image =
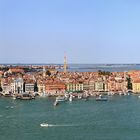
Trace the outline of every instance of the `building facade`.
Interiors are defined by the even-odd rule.
[[[140,79],[136,79],[138,80],[134,80],[132,83],[132,91],[135,93],[140,93]]]
[[[25,92],[28,93],[34,93],[34,83],[25,83]]]
[[[16,93],[21,94],[23,93],[23,88],[24,86],[23,85],[24,83],[22,78],[15,78],[17,79],[13,79],[11,83],[11,89],[12,93]]]
[[[82,92],[84,90],[84,86],[83,83],[70,83],[66,85],[67,92]]]
[[[66,88],[65,84],[62,82],[47,82],[46,85],[46,94],[49,95],[58,95],[56,94],[60,95],[62,95],[60,94],[64,95]]]

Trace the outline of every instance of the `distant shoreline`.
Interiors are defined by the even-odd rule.
[[[90,63],[92,64],[88,63],[70,63],[67,65],[103,65],[107,66],[118,65],[130,65],[128,66],[135,65],[140,65],[140,63]],[[0,63],[0,65],[63,65],[63,63]]]

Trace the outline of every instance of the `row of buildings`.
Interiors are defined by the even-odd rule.
[[[106,92],[110,91],[114,92],[121,91],[127,91],[127,86],[128,82],[126,78],[122,73],[113,74],[109,75],[101,75],[97,72],[60,72],[53,70],[50,71],[51,75],[47,75],[44,66],[42,72],[28,73],[24,73],[24,71],[20,69],[12,70],[8,70],[5,77],[5,73],[1,78],[1,87],[3,92],[6,93],[22,93],[26,92],[29,93],[37,92],[41,95],[43,94],[52,95],[63,94],[66,92],[82,92],[86,90],[86,91],[97,92]]]
[[[66,92],[78,92],[89,91],[90,93],[99,92],[126,92],[131,89],[132,91],[136,93],[140,93],[140,71],[117,72],[108,73],[90,72],[67,72],[66,69],[66,65],[65,67],[65,71],[63,72],[57,71],[54,69],[49,70],[49,73],[47,72],[45,67],[44,66],[42,71],[41,71],[29,73],[24,72],[24,69],[20,68],[17,68],[9,69],[6,71],[0,71],[0,83],[1,91],[4,93],[13,93],[13,94],[26,92],[27,93],[32,93],[36,92],[41,95],[58,95],[63,94]]]
[[[82,92],[86,90],[86,91],[97,92],[109,92],[107,91],[117,92],[121,91],[126,92],[127,90],[127,81],[115,81],[111,80],[109,81],[105,80],[105,81],[100,79],[99,81],[89,80],[84,82],[78,81],[67,82],[61,81],[57,79],[49,80],[37,80],[39,81],[32,80],[24,81],[23,78],[19,77],[21,78],[16,78],[8,81],[7,78],[5,81],[5,78],[1,80],[1,83],[2,91],[6,93],[12,92],[10,93],[21,93],[25,92],[29,93],[38,92],[41,96],[42,92],[44,95],[44,93],[48,95],[62,94],[66,92]]]

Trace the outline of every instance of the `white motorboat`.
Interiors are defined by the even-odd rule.
[[[16,96],[14,94],[12,98],[15,100],[16,98]]]
[[[60,103],[57,101],[56,101],[54,102],[54,106],[56,106]]]
[[[13,100],[17,99],[15,98],[17,97],[13,97]]]
[[[71,96],[70,94],[69,101],[72,102],[73,98],[72,94]]]
[[[58,102],[62,102],[66,101],[65,97],[63,96],[60,96],[56,97],[56,99],[54,103],[54,106],[56,106],[60,103]]]
[[[57,103],[58,102],[65,101],[65,97],[63,96],[59,96],[57,97],[56,98]]]
[[[66,101],[67,100],[69,99],[69,94],[65,94],[64,96]]]
[[[112,92],[108,92],[107,95],[109,96],[113,96],[115,94]]]
[[[78,99],[82,99],[82,95],[80,94],[78,94]]]
[[[41,127],[49,127],[49,124],[45,123],[40,124]]]
[[[106,98],[101,95],[98,95],[100,96],[96,98],[96,101],[107,101],[107,98]]]

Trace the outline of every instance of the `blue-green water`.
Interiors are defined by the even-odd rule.
[[[53,99],[38,99],[30,101],[24,101],[14,100],[6,98],[0,98],[0,140],[61,140],[126,140],[140,140],[140,99],[136,96],[130,95],[132,96],[119,96],[109,97],[109,100],[106,102],[96,102],[93,98],[88,101],[78,100],[80,101],[74,101],[71,103],[68,102],[62,103],[56,107],[53,106]],[[50,124],[54,124],[54,126],[48,128],[44,128],[40,127],[40,123],[44,123],[42,122],[46,122]]]

